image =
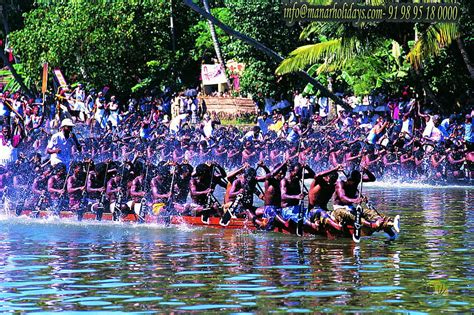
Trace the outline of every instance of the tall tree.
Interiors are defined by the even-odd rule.
[[[213,22],[209,20],[208,19],[208,23],[211,35],[212,40],[217,58],[223,69],[225,69],[225,60],[222,55],[222,51],[220,45]],[[206,12],[209,14],[211,13],[209,5],[207,0],[203,0],[203,4]]]
[[[259,42],[248,36],[236,31],[223,23],[207,12],[195,4],[194,4],[192,0],[184,0],[184,3],[188,6],[193,10],[212,22],[234,38],[239,39],[262,52],[277,62],[283,61],[283,57],[271,49]],[[346,103],[316,80],[307,73],[303,71],[300,71],[296,74],[301,78],[312,84],[317,89],[321,92],[321,94],[328,97],[337,103],[346,108],[350,108],[347,103]]]
[[[10,71],[13,77],[27,96],[31,98],[34,97],[34,93],[30,89],[25,83],[23,79],[17,72],[13,66],[10,62],[9,59],[0,48],[0,57],[5,65]],[[14,10],[12,4],[1,3],[0,6],[0,14],[2,21],[2,23],[4,30],[5,39],[7,39],[10,32],[8,17],[9,12]]]
[[[173,52],[172,39],[169,29],[170,8],[168,0],[161,0],[150,2],[141,2],[137,5],[124,1],[101,3],[79,0],[69,0],[57,3],[53,6],[41,5],[26,14],[24,28],[11,33],[11,41],[29,72],[40,74],[42,62],[48,61],[51,67],[61,67],[67,78],[83,81],[94,87],[108,85],[116,92],[125,96],[130,94],[131,88],[142,82],[143,88],[153,88],[162,85],[170,85],[182,73],[189,74],[193,82],[198,75],[189,70],[191,59],[186,52],[192,48],[192,42],[188,34],[188,27],[195,22],[196,16],[183,11],[183,3],[177,3],[173,9],[179,17],[176,21],[177,45],[176,53]]]

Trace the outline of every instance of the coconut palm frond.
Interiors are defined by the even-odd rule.
[[[340,37],[339,34],[344,34],[344,27],[342,23],[336,22],[328,23],[316,22],[312,22],[302,30],[299,39],[304,40],[309,39],[313,35],[317,35],[324,34],[329,37]]]
[[[312,22],[303,29],[299,37],[300,40],[304,40],[307,39],[314,34],[320,34],[321,32],[321,23],[316,22]]]
[[[453,23],[437,23],[429,26],[423,34],[419,38],[410,51],[407,56],[409,63],[416,69],[420,67],[422,60],[426,59],[427,57],[439,54],[443,48],[449,45],[460,36],[459,27]]]
[[[365,5],[369,5],[373,6],[386,4],[385,3],[386,1],[384,0],[366,0],[365,3]]]
[[[320,61],[335,55],[347,55],[351,53],[343,51],[342,39],[339,38],[320,43],[302,46],[290,53],[289,57],[282,62],[276,70],[276,74],[284,74],[301,70]]]
[[[307,0],[306,2],[310,3],[308,4],[317,5],[328,5],[332,3],[332,0]]]
[[[348,60],[339,60],[339,61],[331,63],[326,62],[326,63],[320,65],[318,68],[316,72],[318,75],[322,73],[332,73],[338,70],[339,70],[343,69],[346,64]]]
[[[310,36],[324,34],[325,37],[331,38],[350,37],[353,35],[347,31],[347,25],[341,22],[332,22],[328,23],[322,22],[312,22],[304,29],[300,35],[300,40],[305,40],[310,39]]]

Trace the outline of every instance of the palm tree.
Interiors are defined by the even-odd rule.
[[[231,28],[198,6],[191,0],[183,0],[186,5],[199,14],[203,17],[211,21],[225,32],[231,36],[235,38],[239,39],[255,48],[256,49],[264,53],[274,60],[279,63],[285,59],[274,51],[257,41]],[[336,95],[330,91],[318,81],[312,77],[305,71],[299,71],[295,73],[301,78],[309,83],[313,84],[314,88],[320,91],[322,95],[329,98],[346,109],[351,110],[350,106]]]
[[[328,68],[335,69],[341,68],[350,60],[372,53],[386,36],[382,35],[370,38],[364,35],[365,30],[361,30],[361,33],[355,34],[350,31],[348,35],[342,34],[338,37],[314,44],[307,45],[299,47],[289,54],[288,58],[284,60],[276,70],[277,74],[284,74],[293,72],[307,68],[312,65],[318,63],[322,63],[321,70]],[[443,48],[448,46],[453,42],[458,39],[460,35],[457,25],[452,23],[436,23],[427,27],[425,31],[421,34],[407,55],[407,59],[414,68],[418,69],[422,61],[431,56],[439,54]],[[312,23],[303,31],[300,37],[302,39],[307,39],[316,32],[324,32],[325,26],[321,23]],[[342,23],[333,23],[340,32],[344,33],[345,29],[341,29]],[[397,43],[407,48],[407,42]],[[375,30],[374,34],[378,34]]]
[[[293,51],[276,69],[276,73],[281,75],[298,71],[319,63],[316,73],[320,74],[321,72],[330,73],[348,66],[359,58],[369,56],[374,53],[383,39],[390,38],[391,32],[371,38],[366,30],[355,34],[349,25],[348,31],[342,31],[336,38],[318,43],[300,47]],[[408,43],[410,37],[406,36],[397,38],[391,38],[393,42],[409,50],[406,58],[419,79],[426,96],[439,110],[444,110],[431,87],[423,77],[423,60],[439,54],[443,48],[447,47],[460,38],[460,34],[456,24],[442,23],[436,23],[430,25],[424,30],[410,49]],[[301,37],[306,38],[317,30],[323,27],[321,23],[313,23],[302,32]],[[470,65],[467,53],[460,48],[466,66],[472,79],[474,78],[472,69]],[[334,23],[333,28],[340,30],[342,23]],[[375,30],[370,34],[383,34],[385,33]]]
[[[311,40],[315,34],[329,34],[333,36],[329,39],[315,44],[305,45],[294,50],[280,65],[276,70],[276,74],[285,74],[305,69],[317,63],[321,64],[317,72],[328,72],[343,68],[347,63],[355,58],[372,54],[383,39],[390,38],[408,50],[407,59],[415,70],[419,71],[423,60],[439,54],[442,50],[456,41],[471,78],[474,78],[474,71],[462,41],[458,24],[452,23],[435,23],[428,25],[416,40],[415,44],[410,49],[408,43],[410,36],[406,36],[413,32],[413,27],[409,26],[412,30],[397,26],[390,26],[385,23],[380,23],[375,25],[368,23],[361,23],[358,30],[348,23],[323,23],[313,22],[304,29],[300,36],[301,40]],[[369,0],[369,4],[382,4],[383,0]],[[311,0],[320,4],[325,0]],[[413,26],[418,29],[418,24]]]
[[[220,64],[225,71],[225,61],[222,55],[222,51],[220,45],[216,32],[214,24],[212,21],[208,20],[208,23],[212,40],[217,58]],[[202,0],[206,12],[211,15],[209,4],[207,0]],[[231,86],[230,85],[228,81],[228,86]]]

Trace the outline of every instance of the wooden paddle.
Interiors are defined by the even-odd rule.
[[[306,213],[304,205],[304,198],[305,200],[304,196],[300,201],[299,205],[298,220],[297,224],[296,233],[299,236],[303,236],[304,232],[304,219],[306,215]],[[305,166],[303,166],[302,173],[301,184],[300,189],[300,193],[304,193],[304,184],[305,170]]]

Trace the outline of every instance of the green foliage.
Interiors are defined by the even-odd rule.
[[[369,95],[375,89],[381,89],[389,93],[396,93],[399,87],[407,77],[410,67],[408,63],[401,57],[400,47],[396,44],[388,40],[371,55],[358,57],[350,61],[344,68],[338,78],[344,80],[349,86],[353,93],[357,96]],[[399,48],[393,48],[394,46]]]
[[[431,56],[439,55],[443,47],[448,46],[456,39],[460,36],[459,29],[457,24],[449,23],[436,23],[427,27],[427,28],[421,35],[408,54],[407,53],[407,58],[415,68],[420,68],[421,62]]]
[[[143,88],[161,81],[170,81],[170,69],[174,69],[175,79],[189,62],[183,52],[189,49],[189,36],[185,34],[188,26],[196,17],[188,12],[175,23],[178,36],[182,35],[183,41],[175,55],[171,48],[171,34],[169,30],[169,1],[160,0],[132,5],[128,2],[114,1],[105,5],[83,0],[69,0],[53,6],[41,6],[25,14],[25,27],[11,34],[10,38],[16,52],[22,59],[28,72],[39,76],[42,62],[46,61],[53,67],[60,67],[67,78],[86,82],[91,86],[109,85],[120,93],[127,94],[141,84]],[[183,10],[182,5],[177,5],[176,11]],[[147,64],[153,60],[157,60],[158,64]]]
[[[445,106],[447,110],[459,110],[458,106],[462,104],[469,96],[465,93],[474,87],[473,82],[469,77],[464,64],[457,48],[452,46],[451,48],[444,50],[435,58],[431,58],[424,63],[424,68],[423,77],[438,97],[438,100]]]
[[[190,28],[190,34],[195,40],[194,48],[191,52],[192,58],[197,61],[204,57],[209,58],[209,56],[215,57],[215,53],[209,26],[207,20],[201,20]],[[223,54],[227,60],[237,57],[231,49],[229,49],[229,44],[232,39],[223,31],[220,28],[216,27],[216,34],[223,50]],[[225,24],[229,24],[231,19],[231,11],[227,8],[215,8],[211,10],[211,14],[221,21]]]
[[[180,1],[158,0],[135,1],[37,0],[34,6],[31,0],[25,0],[20,10],[25,11],[24,20],[17,18],[19,13],[9,10],[8,20],[12,23],[9,38],[16,55],[23,62],[17,72],[39,88],[42,63],[47,60],[52,67],[60,67],[69,83],[80,81],[91,87],[111,86],[113,92],[124,95],[149,89],[170,86],[180,87],[197,85],[201,63],[216,57],[207,21],[199,17]],[[423,95],[420,80],[424,80],[444,104],[451,105],[456,98],[466,97],[472,83],[464,61],[454,41],[459,35],[473,61],[474,42],[473,25],[474,1],[460,0],[462,8],[461,24],[455,26],[416,24],[419,42],[415,45],[415,25],[411,23],[300,23],[288,28],[282,19],[281,2],[270,0],[211,0],[212,14],[235,30],[255,39],[282,55],[291,57],[278,68],[277,73],[284,73],[307,68],[323,85],[327,85],[329,76],[334,79],[334,90],[364,95],[377,88],[389,93],[397,91],[400,85],[411,84]],[[304,82],[289,74],[282,76],[275,75],[277,64],[258,50],[229,36],[216,27],[224,58],[246,63],[246,69],[241,79],[241,95],[252,94],[255,99],[267,95],[279,98],[282,94],[304,87]],[[176,51],[173,51],[170,24],[170,4],[172,2],[176,37]],[[406,60],[409,51],[414,63],[423,63],[422,71],[411,70]],[[304,91],[310,95],[318,92],[309,84]],[[331,0],[311,0],[316,3],[325,3]],[[370,3],[380,3],[385,0],[371,0]]]
[[[229,21],[229,26],[242,33],[258,41],[282,55],[286,55],[298,46],[298,36],[302,28],[298,25],[291,27],[287,27],[282,19],[281,12],[281,5],[280,1],[264,0],[259,1],[255,0],[250,1],[246,0],[224,0],[224,5],[228,8],[231,13],[231,18]],[[274,70],[277,65],[265,55],[261,52],[246,44],[238,40],[231,40],[227,45],[223,45],[223,49],[227,57],[234,58],[246,64],[246,69],[241,81],[241,91],[243,95],[250,93],[254,95],[258,93],[276,95],[289,91],[302,83],[295,80],[280,80],[274,74]]]
[[[16,81],[12,75],[10,70],[4,69],[6,70],[0,70],[0,77],[9,77],[8,83],[4,86],[4,89],[7,90],[15,92],[20,90],[21,89],[20,84]],[[27,86],[31,86],[32,80],[32,79],[25,70],[23,64],[14,64],[13,66],[15,70],[22,79]]]

